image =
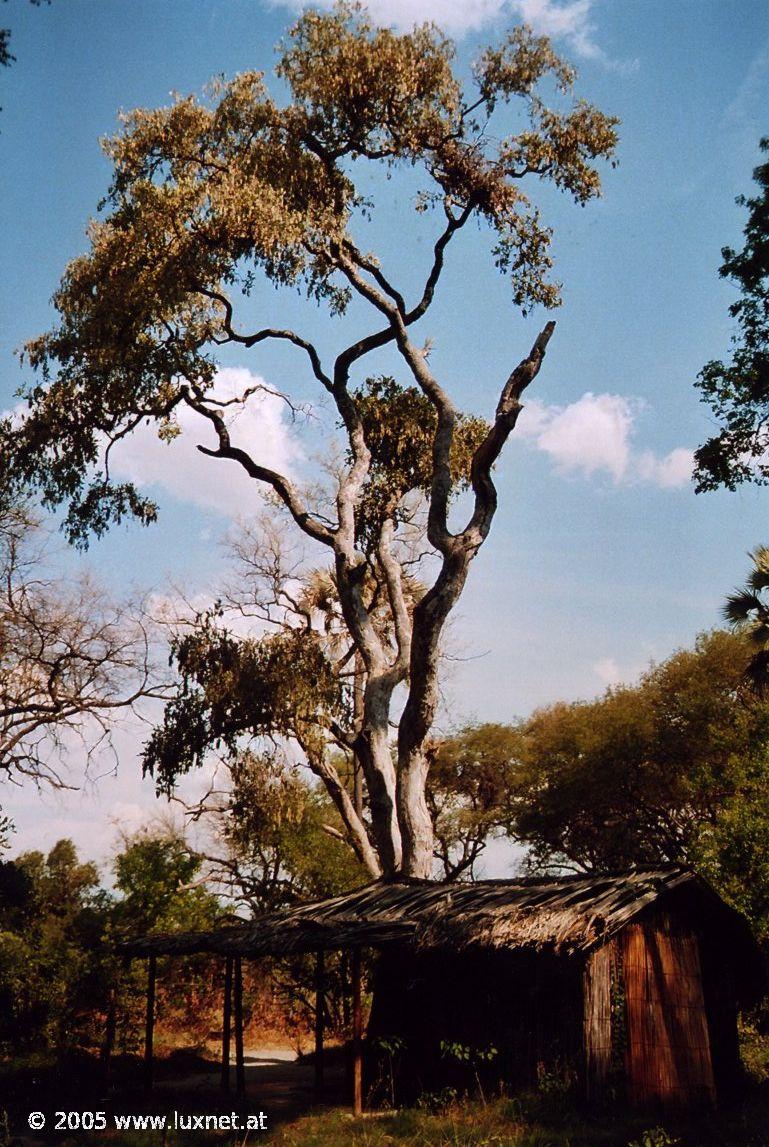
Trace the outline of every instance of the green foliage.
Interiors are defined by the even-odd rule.
[[[235,757],[230,764],[231,787],[227,803],[221,810],[219,832],[236,864],[236,875],[231,885],[234,895],[245,900],[254,911],[268,911],[302,899],[313,900],[339,894],[364,883],[366,874],[350,848],[326,830],[326,825],[339,835],[342,827],[336,810],[323,790],[309,785],[298,769],[292,768],[278,755],[258,755],[248,752]]]
[[[0,806],[0,852],[6,849],[10,846],[10,836],[16,830],[13,822],[9,817],[2,813],[2,810]]]
[[[575,1097],[579,1076],[575,1064],[571,1060],[557,1060],[547,1065],[541,1062],[537,1068],[537,1091],[555,1110],[569,1099]]]
[[[764,797],[769,776],[769,705],[757,696],[744,679],[751,648],[742,637],[718,631],[700,636],[693,650],[681,651],[645,673],[637,686],[611,689],[598,701],[554,705],[537,712],[522,728],[518,763],[510,801],[510,833],[530,847],[533,865],[620,869],[634,863],[688,862],[699,868],[730,901],[747,914],[761,935],[769,930],[769,815]]]
[[[0,909],[4,926],[14,931],[20,931],[32,910],[33,882],[31,877],[20,863],[13,861],[0,861]]]
[[[257,639],[238,639],[220,627],[207,615],[196,629],[178,640],[173,648],[181,679],[176,697],[165,707],[163,724],[154,730],[144,751],[144,769],[156,778],[159,791],[170,793],[177,778],[202,763],[208,750],[219,749],[234,757],[241,739],[261,735],[296,737],[309,752],[323,744],[320,732],[342,711],[342,688],[317,633],[305,628],[273,633]]]
[[[760,1021],[764,1018],[759,1014],[743,1014],[738,1017],[738,1024],[741,1061],[747,1075],[752,1083],[765,1086],[769,1081],[769,1040],[764,1029],[766,1024]]]
[[[201,867],[201,860],[189,852],[183,841],[172,836],[157,836],[141,833],[127,841],[123,850],[114,858],[115,884],[122,897],[115,906],[112,928],[126,936],[156,931],[202,930],[213,925],[222,912],[217,898],[204,888],[192,884]]]
[[[483,1047],[466,1045],[455,1041],[440,1040],[439,1051],[442,1058],[452,1060],[471,1074],[479,1096],[485,1107],[486,1098],[481,1077],[484,1069],[488,1069],[498,1055],[498,1049],[493,1044]]]
[[[490,838],[505,825],[508,814],[509,796],[518,764],[521,735],[517,728],[501,724],[488,723],[468,726],[438,743],[431,754],[427,799],[435,828],[436,850],[446,876],[474,875],[474,867]]]
[[[697,491],[711,490],[723,486],[733,489],[744,480],[764,484],[769,480],[767,457],[769,450],[769,162],[763,162],[753,172],[758,194],[751,198],[740,197],[736,202],[748,208],[748,220],[745,227],[745,247],[739,252],[724,247],[720,276],[731,279],[740,290],[740,298],[729,309],[738,324],[730,362],[710,361],[701,371],[697,385],[721,425],[721,429],[695,452]],[[762,152],[769,152],[769,137],[759,141]]]
[[[434,406],[418,388],[401,386],[390,376],[367,378],[365,385],[355,393],[356,406],[362,419],[366,443],[372,454],[372,462],[359,515],[360,529],[364,536],[378,537],[381,520],[388,516],[398,519],[399,506],[405,496],[412,493],[429,494],[433,471],[433,443],[437,426],[437,416]],[[489,424],[481,418],[458,414],[450,453],[454,495],[469,488],[473,454],[488,433]]]
[[[674,1147],[682,1141],[679,1138],[671,1136],[667,1130],[662,1126],[658,1126],[642,1132],[640,1138],[627,1145],[630,1147]]]
[[[458,1102],[459,1094],[456,1088],[446,1087],[437,1091],[423,1092],[417,1097],[416,1104],[417,1110],[435,1114],[444,1113]]]
[[[116,859],[116,885],[120,896],[113,897],[99,887],[99,874],[94,864],[80,862],[71,840],[60,840],[47,855],[32,851],[0,865],[0,1044],[18,1050],[53,1048],[60,1054],[73,1047],[99,1045],[103,1037],[105,1016],[112,989],[116,988],[119,1008],[117,1022],[121,1041],[131,1047],[141,1027],[144,987],[143,967],[136,963],[127,971],[115,950],[115,941],[155,930],[210,928],[223,913],[217,899],[201,887],[191,886],[201,862],[190,856],[178,840],[141,835],[128,842]],[[213,983],[209,961],[199,958],[178,960],[173,968],[161,965],[158,986],[158,1009],[163,1020],[186,1022],[191,1030],[210,1021],[211,1005],[218,1000],[218,984]]]
[[[764,597],[769,586],[769,548],[760,545],[750,554],[754,567],[745,586],[728,596],[723,612],[726,619],[735,631],[747,637],[754,650],[747,666],[747,676],[759,693],[763,693],[769,683],[769,601]]]
[[[117,987],[118,1012],[116,1017],[118,1038],[123,1047],[134,1049],[139,1045],[146,988],[146,973],[142,961],[134,961],[127,970],[113,954],[115,942],[144,934],[179,930],[202,931],[213,928],[224,914],[217,897],[196,881],[201,871],[201,860],[189,851],[184,842],[172,835],[157,835],[143,831],[126,840],[114,861],[115,885],[120,895],[112,906],[105,936],[107,943],[105,958],[110,982]],[[221,1001],[218,965],[207,957],[198,955],[159,961],[156,994],[158,1023],[204,1038],[214,1020]]]
[[[439,1046],[441,1057],[454,1059],[461,1063],[474,1064],[491,1062],[498,1055],[498,1049],[493,1045],[483,1048],[474,1048],[457,1042],[441,1040]]]
[[[88,1013],[103,986],[100,964],[99,941],[107,920],[108,902],[98,888],[98,873],[94,865],[80,863],[72,841],[62,839],[46,855],[32,851],[4,864],[0,876],[0,896],[4,930],[0,935],[0,998],[3,1003],[0,1039],[17,1049],[41,1043],[61,1050],[82,1038],[89,1028]]]

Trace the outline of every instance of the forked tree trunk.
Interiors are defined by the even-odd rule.
[[[402,864],[401,834],[396,801],[396,781],[389,740],[385,729],[364,729],[356,742],[356,752],[365,776],[368,793],[371,819],[371,830],[379,857],[383,876],[390,878],[398,874]]]
[[[432,820],[426,801],[426,784],[428,769],[428,762],[422,748],[412,752],[401,768],[397,793],[398,801],[398,814],[403,840],[402,874],[410,878],[431,879],[434,861],[434,832]]]

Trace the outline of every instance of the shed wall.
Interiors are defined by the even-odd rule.
[[[625,1063],[628,1101],[635,1107],[663,1106],[685,1109],[715,1104],[716,1094],[708,1020],[705,1003],[698,936],[690,930],[675,925],[670,918],[660,916],[654,922],[630,924],[619,937],[622,959],[626,1020]]]
[[[590,1102],[604,1102],[609,1098],[613,1045],[612,1004],[612,976],[615,953],[614,945],[610,943],[594,951],[587,960],[583,980],[584,1017],[583,1024],[583,1036],[586,1092]]]

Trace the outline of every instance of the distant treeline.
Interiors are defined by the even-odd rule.
[[[692,865],[749,918],[760,940],[769,939],[769,702],[744,676],[752,650],[742,637],[716,630],[646,672],[636,685],[611,687],[598,700],[551,705],[516,723],[471,725],[432,746],[429,797],[436,828],[435,876],[470,880],[484,875],[484,853],[490,839],[506,837],[524,848],[519,866],[529,871],[616,870],[635,864],[675,862]],[[105,891],[95,864],[80,861],[71,841],[62,840],[47,854],[28,852],[0,863],[0,1044],[8,1050],[100,1044],[109,1007],[115,1007],[119,1046],[131,1047],[141,1029],[143,973],[140,963],[126,971],[115,943],[141,932],[212,928],[237,912],[248,915],[296,901],[331,895],[366,882],[366,872],[349,847],[327,796],[278,755],[246,752],[230,767],[228,796],[214,813],[216,850],[197,852],[181,837],[143,832],[125,842],[114,860],[114,888]],[[159,1023],[201,1039],[217,1024],[222,998],[218,962],[195,956],[159,968]],[[255,974],[251,994],[262,992],[259,1008],[285,1029],[312,1025],[311,967],[299,959],[290,967],[275,963]],[[327,1009],[340,1033],[347,1024],[344,959],[329,968]]]

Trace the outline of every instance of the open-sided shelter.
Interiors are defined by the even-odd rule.
[[[245,924],[212,932],[143,937],[127,946],[131,955],[159,956],[205,951],[239,959],[345,949],[378,951],[367,1043],[374,1063],[377,1048],[397,1051],[401,1097],[439,1088],[464,1065],[500,1078],[511,1088],[543,1078],[578,1080],[591,1101],[623,1099],[636,1107],[662,1106],[684,1109],[714,1104],[731,1089],[738,1073],[737,1009],[755,1000],[762,987],[761,957],[746,921],[689,869],[670,866],[615,874],[454,883],[375,883],[349,894],[272,913]]]

